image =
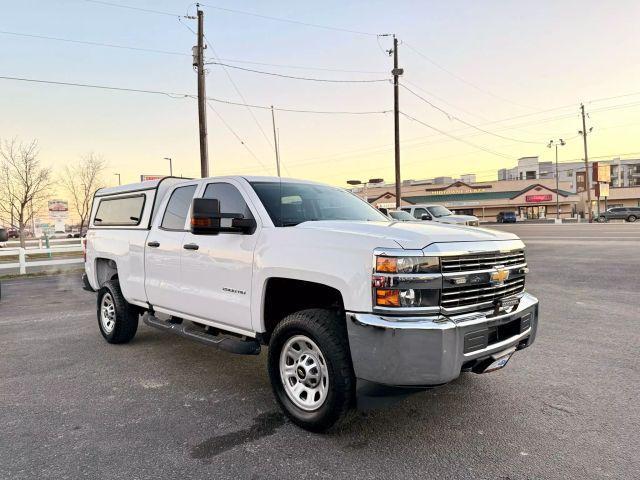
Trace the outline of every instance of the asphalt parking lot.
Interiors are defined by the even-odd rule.
[[[358,413],[351,422],[329,435],[309,434],[285,420],[274,402],[266,373],[264,352],[258,357],[233,356],[141,325],[132,343],[113,347],[102,340],[97,327],[94,295],[81,290],[78,274],[3,281],[0,317],[0,479],[55,478],[154,479],[167,478],[474,478],[491,479],[640,478],[640,406],[640,349],[640,224],[608,224],[600,225],[511,225],[496,227],[519,233],[528,244],[528,290],[539,297],[541,318],[537,342],[515,356],[504,370],[486,375],[465,374],[447,386],[414,395],[390,408]]]

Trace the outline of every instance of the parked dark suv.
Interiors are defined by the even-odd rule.
[[[498,223],[516,223],[517,217],[516,218],[516,213],[511,211],[506,211],[502,212],[498,212],[496,219]]]
[[[598,222],[604,222],[608,221],[612,219],[620,219],[625,220],[629,222],[635,222],[640,216],[640,207],[613,207],[606,210],[605,212],[601,212],[598,218]]]

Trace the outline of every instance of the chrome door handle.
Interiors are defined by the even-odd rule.
[[[154,247],[155,248],[160,246],[160,243],[157,241],[150,241],[146,244],[150,247]]]
[[[198,250],[200,246],[194,243],[190,243],[188,244],[183,245],[183,248],[187,250]]]

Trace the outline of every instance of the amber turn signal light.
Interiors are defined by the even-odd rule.
[[[384,257],[380,256],[376,258],[376,271],[386,273],[397,273],[397,258],[393,257]]]
[[[376,305],[381,306],[400,307],[400,299],[399,290],[383,289],[376,289]]]

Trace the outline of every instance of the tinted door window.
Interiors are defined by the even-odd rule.
[[[235,186],[224,182],[208,184],[204,193],[203,198],[214,198],[219,200],[220,204],[220,210],[221,214],[240,214],[246,219],[254,218],[249,208],[242,195]]]
[[[94,225],[99,226],[134,226],[140,223],[145,200],[145,195],[138,195],[126,197],[101,199],[94,220]]]
[[[196,185],[191,185],[177,188],[172,193],[163,217],[161,228],[172,230],[184,230],[186,218],[196,189]]]

